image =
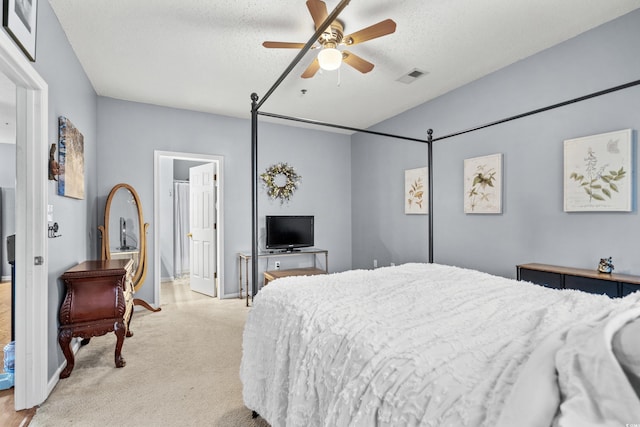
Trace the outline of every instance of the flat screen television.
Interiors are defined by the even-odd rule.
[[[287,251],[292,251],[298,248],[310,247],[314,245],[314,216],[266,216],[266,242],[265,247],[270,250],[277,249],[283,249]]]

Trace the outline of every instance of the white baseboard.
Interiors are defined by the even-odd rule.
[[[0,276],[0,281],[4,282],[7,281],[11,281],[11,276]]]
[[[54,374],[49,380],[47,384],[47,396],[49,396],[58,382],[60,378],[59,379],[60,374],[67,364],[66,357],[62,363],[54,373]],[[71,346],[71,350],[74,356],[75,357],[81,345],[82,338],[75,338]]]
[[[239,298],[239,292],[235,292],[237,293],[225,294],[225,295],[223,299],[226,299]],[[243,291],[243,298],[245,294]]]

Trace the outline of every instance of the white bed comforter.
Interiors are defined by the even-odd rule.
[[[617,300],[570,290],[554,290],[466,269],[433,264],[406,264],[401,266],[369,270],[357,270],[325,276],[293,277],[276,280],[260,291],[248,316],[243,336],[243,354],[240,373],[245,406],[256,411],[274,427],[283,426],[495,426],[518,377],[534,349],[563,330],[622,312],[634,306],[638,298],[634,295]]]

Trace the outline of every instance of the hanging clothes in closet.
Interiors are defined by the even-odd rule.
[[[189,255],[190,247],[190,243],[188,235],[190,231],[189,218],[189,183],[184,181],[174,181],[174,276],[176,280],[190,273],[190,259]]]

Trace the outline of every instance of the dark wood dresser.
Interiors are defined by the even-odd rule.
[[[67,362],[66,366],[60,375],[60,379],[69,377],[74,367],[75,360],[71,347],[71,341],[74,336],[83,338],[82,345],[88,344],[91,337],[103,335],[109,332],[114,332],[117,338],[115,349],[115,364],[117,368],[125,366],[126,362],[121,355],[121,351],[125,336],[131,336],[129,325],[133,311],[132,260],[117,259],[115,260],[92,260],[81,263],[68,270],[61,276],[66,288],[66,294],[61,306],[59,314],[60,323],[58,336],[58,340]]]
[[[517,265],[517,280],[527,281],[553,288],[566,289],[575,289],[590,293],[601,294],[605,294],[611,297],[622,297],[636,291],[640,290],[640,276],[617,274],[601,273],[596,270],[574,268],[532,263],[528,264]]]

